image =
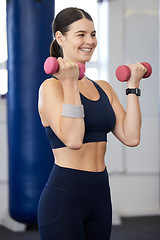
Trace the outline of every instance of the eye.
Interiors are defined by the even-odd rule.
[[[95,37],[96,37],[96,33],[94,33],[90,36]]]
[[[84,37],[84,34],[79,34],[78,36],[80,37]]]

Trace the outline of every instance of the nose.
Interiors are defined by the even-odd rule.
[[[89,34],[90,35],[87,35],[85,40],[87,44],[91,44],[90,45],[94,43],[95,41],[95,37],[94,37]]]

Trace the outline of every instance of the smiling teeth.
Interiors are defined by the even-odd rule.
[[[80,50],[90,52],[92,50],[90,49],[82,49]]]

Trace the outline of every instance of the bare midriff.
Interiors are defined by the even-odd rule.
[[[89,142],[91,143],[86,143],[78,150],[73,150],[66,147],[55,149],[52,150],[54,155],[55,161],[56,164],[62,167],[64,167],[81,170],[85,171],[100,172],[104,170],[105,168],[105,163],[104,158],[106,150],[106,142]]]

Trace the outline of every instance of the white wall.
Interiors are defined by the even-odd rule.
[[[7,118],[6,120],[7,115],[6,110],[7,108],[6,103],[6,99],[0,99],[0,224],[8,209],[8,158],[7,139]]]
[[[120,215],[137,215],[160,214],[160,177],[159,138],[159,65],[159,0],[115,0],[109,2],[109,47],[110,51],[109,58],[109,79],[110,83],[116,91],[123,106],[126,107],[126,97],[125,95],[126,83],[121,83],[116,80],[115,71],[118,65],[127,64],[139,61],[140,62],[148,62],[152,65],[153,73],[149,79],[142,80],[140,86],[142,93],[140,100],[143,122],[142,120],[141,142],[139,146],[135,148],[126,147],[121,144],[111,135],[109,137],[108,156],[106,156],[106,163],[109,170],[113,204]]]

